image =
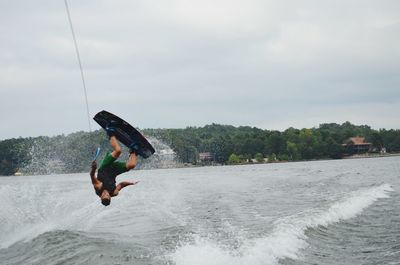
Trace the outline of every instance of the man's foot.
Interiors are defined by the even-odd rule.
[[[138,154],[139,147],[138,144],[134,143],[133,143],[128,147],[130,151],[130,153],[133,153]]]
[[[109,137],[114,136],[116,132],[115,123],[114,121],[109,121],[111,122],[107,124],[105,128],[106,132]]]
[[[115,136],[116,129],[113,127],[106,127],[105,129],[108,136],[110,137]]]

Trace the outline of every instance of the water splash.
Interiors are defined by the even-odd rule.
[[[98,147],[101,142],[102,152],[98,162],[104,157],[105,153],[112,150],[104,133],[97,131],[92,134],[81,132],[66,136],[46,137],[39,137],[33,140],[32,144],[28,150],[29,161],[23,164],[20,171],[27,175],[42,175],[68,173],[76,173],[89,171],[91,160],[93,156],[92,152]],[[145,169],[168,168],[176,167],[177,165],[175,152],[166,144],[152,136],[149,140],[157,151],[154,155],[147,159],[143,159],[139,157],[138,165],[137,169]],[[129,152],[127,148],[122,145],[124,151],[122,156],[119,159],[123,161],[128,159]]]
[[[66,165],[62,158],[62,154],[58,153],[56,148],[50,148],[50,147],[46,140],[38,138],[34,140],[32,145],[28,152],[29,157],[31,158],[29,162],[24,163],[20,169],[21,172],[24,172],[24,174],[45,175],[55,173],[53,174],[66,173]],[[60,143],[61,146],[64,143]]]
[[[150,158],[146,159],[142,159],[140,160],[139,169],[146,169],[167,168],[172,168],[177,166],[176,153],[166,144],[160,140],[157,139],[153,137],[149,137],[148,141],[152,144],[156,151]]]

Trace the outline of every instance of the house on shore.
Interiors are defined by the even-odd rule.
[[[208,152],[203,152],[205,153],[199,153],[199,159],[198,163],[199,162],[202,164],[211,164],[214,159],[213,160],[213,156],[212,153]]]
[[[360,154],[369,152],[371,150],[372,144],[364,141],[366,140],[364,139],[366,138],[357,136],[358,137],[352,137],[347,140],[343,145],[345,149],[345,153],[350,154]]]

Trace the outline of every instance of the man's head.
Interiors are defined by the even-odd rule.
[[[107,190],[103,190],[103,191],[100,197],[101,199],[101,201],[104,206],[108,206],[109,205],[111,201],[111,197],[108,191]]]

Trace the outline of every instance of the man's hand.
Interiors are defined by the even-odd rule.
[[[135,185],[138,183],[140,182],[138,181],[130,182],[126,181],[122,182],[121,181],[121,186],[126,187],[124,186]]]
[[[101,182],[97,180],[95,173],[97,168],[97,164],[96,161],[93,161],[91,165],[90,177],[91,177],[92,184],[93,184],[96,190],[96,184],[98,187],[101,183]]]
[[[134,185],[135,185],[140,182],[138,181],[131,182],[127,181],[122,181],[124,182],[120,182],[116,187],[116,188],[113,193],[112,196],[117,196],[119,194],[120,190],[127,186]]]
[[[91,169],[94,170],[96,170],[97,169],[97,165],[96,161],[93,161],[91,165]]]

